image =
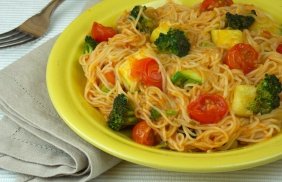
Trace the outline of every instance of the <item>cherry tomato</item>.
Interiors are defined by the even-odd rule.
[[[278,45],[276,49],[277,52],[281,54],[282,54],[282,43]]]
[[[204,11],[213,10],[215,8],[227,6],[231,6],[233,4],[233,0],[204,0],[201,5],[200,7],[200,11],[202,12]]]
[[[100,24],[96,22],[94,22],[92,26],[92,38],[99,42],[106,41],[110,38],[114,36],[116,33],[116,31],[111,27],[107,27]]]
[[[227,114],[228,110],[228,106],[225,100],[222,96],[213,94],[206,94],[199,96],[196,100],[192,101],[187,107],[187,110],[191,118],[196,120],[203,124],[217,123],[219,121]]]
[[[152,58],[148,58],[145,58],[135,61],[132,66],[131,72],[131,76],[138,79],[142,84],[149,86],[155,86],[161,89],[162,89],[162,76],[159,70],[159,66],[157,62]]]
[[[132,139],[136,142],[140,144],[147,145],[147,146],[151,146],[155,145],[157,141],[156,138],[155,134],[152,128],[150,128],[146,121],[140,121],[133,127],[132,134]]]
[[[110,82],[113,86],[115,83],[115,75],[113,71],[109,71],[111,72],[107,72],[104,74],[108,82]]]
[[[258,58],[259,54],[258,53],[250,44],[240,43],[238,44],[237,44],[227,51],[227,53],[224,58],[223,62],[228,65],[230,69],[240,69],[246,74],[250,72],[256,68],[258,62]]]

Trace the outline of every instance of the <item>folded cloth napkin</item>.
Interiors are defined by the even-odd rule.
[[[11,65],[0,71],[0,110],[5,114],[0,123],[0,168],[12,171],[21,174],[19,180],[50,181],[87,181],[94,178],[115,165],[120,162],[120,160],[103,152],[84,141],[67,126],[57,114],[49,98],[45,81],[46,67],[49,54],[52,47],[57,37],[55,37]],[[98,1],[92,0],[86,5],[89,7]]]

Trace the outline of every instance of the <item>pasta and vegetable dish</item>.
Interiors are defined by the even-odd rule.
[[[231,0],[204,0],[202,3],[189,7],[169,1],[163,6],[155,8],[138,5],[124,12],[117,22],[115,27],[104,26],[98,22],[93,23],[91,34],[85,37],[84,51],[79,60],[87,80],[84,96],[87,101],[104,115],[108,125],[112,130],[119,131],[130,128],[132,138],[135,142],[145,145],[185,152],[209,152],[227,150],[267,140],[280,133],[282,125],[282,108],[281,104],[282,78],[282,34],[278,23],[255,5],[235,3]]]

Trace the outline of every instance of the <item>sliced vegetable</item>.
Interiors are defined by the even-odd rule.
[[[114,36],[117,32],[112,27],[108,27],[104,26],[103,25],[96,22],[94,22],[92,26],[92,38],[99,42],[106,41],[110,38]]]
[[[154,86],[159,88],[162,89],[162,76],[159,69],[159,66],[155,59],[148,57],[147,57],[134,62],[133,63],[131,70],[131,76],[139,81],[143,84],[147,86]]]
[[[203,80],[201,76],[195,71],[191,70],[180,70],[182,71],[178,71],[172,76],[171,80],[174,85],[184,88],[185,84],[192,83],[198,84],[202,84]]]
[[[215,8],[227,6],[231,6],[233,3],[233,1],[231,0],[204,0],[201,5],[200,7],[200,11],[202,12],[204,11],[213,10]]]
[[[104,74],[108,82],[110,82],[113,86],[115,83],[115,75],[113,71],[109,71],[111,72],[107,72]]]
[[[154,121],[155,121],[161,117],[161,114],[154,108],[153,107],[150,111],[150,119]]]
[[[108,93],[110,91],[109,88],[107,88],[104,84],[100,84],[99,87],[103,92]]]
[[[135,87],[138,83],[138,79],[134,77],[131,75],[131,71],[133,66],[133,63],[144,58],[153,57],[155,57],[155,53],[146,48],[141,48],[135,53],[125,58],[124,62],[122,63],[118,69],[118,73],[122,83],[128,90],[130,90]]]
[[[215,44],[218,48],[219,47],[223,48],[228,49],[239,43],[242,43],[243,41],[243,35],[242,31],[238,30],[229,30],[225,29],[227,30],[212,30],[211,33],[212,40]]]
[[[153,107],[150,111],[150,119],[154,121],[158,120],[161,116],[161,114],[154,108]],[[178,112],[177,111],[172,109],[167,109],[169,110],[165,110],[165,114],[168,116],[173,116],[177,115]]]
[[[160,33],[167,34],[167,32],[168,32],[170,28],[170,24],[167,22],[161,22],[158,27],[153,30],[151,34],[150,39],[151,42],[155,42],[155,40],[159,37]]]
[[[216,123],[223,119],[228,112],[228,105],[223,97],[219,95],[211,94],[204,94],[199,96],[196,100],[192,101],[187,107],[187,111],[188,111],[190,117],[195,120],[200,122],[202,124],[207,124]]]
[[[98,41],[97,43],[91,36],[86,36],[85,39],[83,51],[85,53],[89,53],[93,51],[96,47],[98,45]]]
[[[153,130],[146,122],[147,121],[140,121],[133,127],[132,132],[132,139],[136,142],[140,144],[146,145],[148,146],[152,146],[156,145],[157,141],[156,139],[157,139]]]
[[[253,102],[256,96],[256,87],[251,85],[237,85],[234,91],[234,95],[232,103],[232,110],[236,115],[246,117],[251,116],[253,113],[249,108],[250,103]]]
[[[240,69],[246,74],[250,72],[256,68],[258,62],[258,58],[259,54],[258,53],[250,44],[240,43],[238,44],[237,44],[227,51],[227,52],[223,60],[224,63],[228,65],[230,69]]]
[[[282,54],[282,43],[278,45],[276,49],[277,52],[281,54]]]
[[[247,16],[236,14],[232,14],[228,12],[226,14],[226,26],[231,28],[234,29],[238,29],[240,30],[247,29],[255,22],[255,18],[252,16]]]

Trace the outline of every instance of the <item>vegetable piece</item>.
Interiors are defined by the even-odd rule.
[[[282,43],[278,45],[276,49],[277,52],[281,54],[282,54]]]
[[[192,70],[180,70],[182,71],[178,71],[172,76],[171,80],[173,84],[179,87],[183,87],[182,88],[187,84],[189,83],[202,84],[203,80],[200,75],[196,72]]]
[[[140,121],[133,127],[132,132],[132,139],[136,142],[140,144],[147,145],[147,146],[151,146],[155,145],[157,141],[156,139],[157,139],[153,129],[145,122],[147,121]]]
[[[134,59],[129,59],[125,61],[125,62],[121,64],[118,70],[119,72],[120,77],[122,82],[128,90],[129,90],[136,85],[137,85],[137,80],[132,77],[130,72],[133,62],[137,60]]]
[[[249,104],[254,101],[254,100],[256,96],[256,87],[251,85],[239,85],[235,87],[233,100],[232,103],[232,110],[236,115],[246,117],[250,116],[254,113],[250,110],[249,109]]]
[[[150,111],[150,119],[154,121],[158,120],[161,116],[162,118],[162,115],[154,108],[153,107]],[[177,111],[172,109],[169,109],[165,111],[165,114],[168,116],[173,116],[177,115],[178,112]]]
[[[170,28],[170,24],[167,22],[161,22],[158,27],[153,30],[151,34],[150,39],[151,42],[155,42],[155,40],[159,37],[160,33],[167,34],[167,32],[168,32]]]
[[[152,57],[156,57],[154,53],[154,52],[149,49],[145,48],[142,48],[138,50],[138,51],[131,55],[125,58],[125,59],[121,65],[119,66],[118,71],[119,76],[123,84],[128,90],[133,91],[138,83],[138,79],[134,78],[131,74],[133,63],[144,58]]]
[[[135,19],[137,19],[138,17],[139,16],[138,22],[137,21],[136,28],[140,31],[146,33],[151,33],[154,29],[156,26],[154,20],[148,17],[150,16],[146,15],[146,11],[147,7],[146,6],[142,6],[138,5],[139,6],[136,6],[131,10],[130,15],[132,17]],[[140,16],[139,15],[139,13],[141,13]]]
[[[162,76],[159,69],[159,66],[155,59],[147,57],[133,62],[131,69],[131,76],[139,81],[143,84],[147,86],[155,86],[161,89],[162,89]]]
[[[95,49],[98,44],[98,42],[97,42],[90,36],[86,36],[85,39],[83,51],[85,55],[85,53],[89,53],[91,52]]]
[[[161,116],[161,114],[154,108],[153,107],[150,111],[150,119],[154,121],[158,120]],[[165,111],[165,114],[168,116],[173,116],[177,115],[178,112],[177,111],[172,109],[169,109]]]
[[[201,12],[206,11],[213,10],[215,8],[227,6],[231,6],[233,3],[233,1],[231,0],[204,0],[201,5],[200,8],[200,10]]]
[[[99,42],[106,41],[108,41],[108,39],[114,36],[117,32],[112,27],[108,27],[104,26],[103,25],[96,22],[94,22],[92,26],[92,38]]]
[[[207,124],[216,123],[223,119],[224,117],[228,112],[228,106],[225,100],[222,96],[213,94],[204,94],[199,96],[196,100],[192,101],[187,107],[188,112],[191,118],[195,120],[200,122],[202,124]]]
[[[102,91],[106,93],[108,93],[110,91],[104,84],[100,84],[99,87],[101,90]]]
[[[211,33],[212,41],[217,45],[215,46],[223,48],[228,49],[239,43],[242,43],[243,41],[243,35],[242,31],[238,30],[212,30]]]
[[[255,18],[252,16],[245,16],[236,14],[232,14],[228,12],[226,14],[226,26],[231,28],[234,29],[238,29],[240,30],[247,29],[255,22]]]
[[[125,94],[120,94],[114,99],[113,106],[113,107],[108,117],[108,119],[107,123],[110,128],[116,131],[118,131],[128,126],[131,126],[136,124],[137,123],[137,119],[127,97]]]
[[[161,114],[154,108],[153,107],[150,111],[150,119],[154,121],[155,121],[161,117]]]
[[[185,35],[183,31],[178,29],[172,29],[171,27],[167,33],[168,34],[161,33],[154,43],[157,47],[159,51],[166,53],[169,53],[174,54],[180,57],[186,56],[188,53],[190,49],[190,44],[188,39]]]
[[[278,78],[274,75],[270,75],[266,74],[264,78],[258,83],[256,91],[256,96],[253,102],[250,103],[249,109],[253,111],[256,114],[260,113],[261,114],[265,114],[269,113],[276,108],[280,107],[280,99],[279,94],[282,90],[282,85]]]
[[[115,75],[113,71],[108,71],[110,72],[107,72],[104,74],[108,82],[110,82],[113,86],[115,83]]]
[[[246,74],[250,72],[256,68],[258,60],[258,53],[250,44],[240,43],[238,44],[237,44],[227,51],[227,52],[223,60],[224,63],[228,65],[230,69],[240,69]]]

